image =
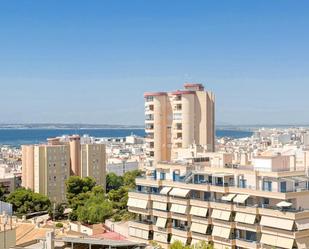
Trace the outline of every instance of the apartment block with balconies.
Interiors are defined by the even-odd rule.
[[[214,133],[214,94],[205,90],[202,84],[185,84],[183,90],[179,90],[172,92],[153,92],[144,94],[145,100],[145,121],[146,143],[146,155],[150,165],[154,165],[160,161],[169,161],[178,157],[179,150],[185,149],[189,148],[192,144],[202,146],[208,151],[214,151]]]
[[[288,249],[297,248],[302,249],[309,248],[309,195],[308,184],[309,180],[304,171],[290,171],[282,168],[277,171],[265,171],[247,167],[232,167],[228,165],[217,167],[206,162],[194,163],[161,163],[157,164],[156,168],[148,170],[144,177],[136,179],[137,186],[135,191],[129,193],[129,200],[128,205],[130,211],[137,214],[138,219],[130,223],[131,237],[145,241],[154,240],[167,249],[174,240],[179,240],[186,244],[194,244],[199,241],[203,240],[213,244],[215,249],[220,248],[231,248],[235,249],[250,248],[283,248]]]

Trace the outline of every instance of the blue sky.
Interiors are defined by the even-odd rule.
[[[181,88],[184,82],[200,82],[216,94],[216,123],[239,124],[264,124],[309,123],[309,52],[308,48],[309,40],[309,1],[268,0],[250,1],[245,0],[199,1],[162,0],[84,1],[72,0],[64,1],[2,0],[0,4],[0,122],[59,122],[142,124],[144,117],[143,91],[172,90]]]

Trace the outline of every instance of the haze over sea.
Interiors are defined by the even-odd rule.
[[[140,136],[145,136],[144,129],[0,129],[0,144],[14,146],[19,146],[23,144],[30,144],[41,143],[45,142],[47,138],[52,137],[75,134],[83,135],[85,134],[96,137],[124,137],[133,134]],[[235,130],[216,130],[216,137],[226,137],[237,138],[248,137],[252,135],[252,132]]]

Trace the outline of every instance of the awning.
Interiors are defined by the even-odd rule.
[[[171,207],[170,211],[176,213],[185,214],[187,209],[187,206],[178,204],[172,204]]]
[[[168,235],[163,233],[154,232],[154,240],[157,241],[165,243],[167,243],[168,237]]]
[[[255,223],[256,215],[249,214],[237,212],[235,217],[235,221],[237,222],[249,224],[253,224]]]
[[[227,239],[229,238],[231,230],[231,228],[220,227],[218,226],[214,226],[213,229],[212,235],[215,236]]]
[[[135,237],[142,238],[148,240],[149,238],[149,231],[144,230],[136,228],[130,227],[129,228],[129,235]]]
[[[306,238],[300,238],[296,240],[297,246],[298,249],[308,249],[309,247],[309,237],[304,237]]]
[[[220,219],[222,220],[229,221],[230,220],[231,212],[229,211],[221,211],[221,215]]]
[[[202,217],[206,217],[207,215],[208,210],[209,209],[200,207],[192,206],[190,212],[191,215],[193,215]]]
[[[167,203],[159,202],[155,202],[154,200],[153,205],[153,209],[167,211]]]
[[[189,189],[173,188],[171,192],[169,194],[170,196],[183,197],[183,198],[187,196],[190,191]]]
[[[179,241],[183,243],[185,246],[187,243],[187,238],[182,237],[174,235],[172,235],[171,239],[171,243],[176,242],[174,241]]]
[[[246,214],[237,212],[235,216],[235,221],[238,222],[245,223],[245,220]]]
[[[249,195],[245,195],[239,194],[233,199],[233,202],[237,203],[241,203],[241,204],[245,203],[245,202],[249,197]]]
[[[212,213],[211,218],[212,218],[228,221],[230,220],[231,213],[230,211],[226,211],[214,209]]]
[[[160,192],[160,194],[165,195],[167,195],[172,188],[173,187],[163,187]]]
[[[309,219],[307,218],[308,219],[298,220],[295,221],[297,228],[299,231],[309,229]]]
[[[158,217],[157,219],[156,226],[160,228],[165,228],[166,227],[167,219],[165,218]]]
[[[294,240],[290,238],[279,237],[274,235],[264,234],[262,234],[261,241],[259,241],[263,244],[266,244],[271,246],[283,248],[290,249],[292,249],[294,242]]]
[[[220,219],[221,215],[221,210],[213,209],[211,216],[211,218]]]
[[[229,173],[215,173],[211,175],[214,177],[222,177],[229,176],[233,176],[233,174]]]
[[[206,234],[208,225],[203,224],[194,222],[191,225],[191,232],[194,232],[202,234]]]
[[[148,201],[146,200],[139,199],[129,198],[127,205],[129,207],[134,207],[143,209],[147,209],[148,203]]]
[[[237,195],[235,194],[229,194],[227,195],[222,197],[221,199],[224,201],[232,201],[232,199]]]
[[[249,224],[254,224],[256,219],[256,215],[248,214],[246,214],[245,221],[244,223]]]
[[[266,226],[270,227],[283,229],[286,230],[292,231],[294,223],[294,221],[292,220],[278,218],[266,216],[262,216],[260,223],[261,226]]]
[[[278,207],[289,207],[293,205],[292,203],[284,201],[282,201],[278,203],[275,205]]]

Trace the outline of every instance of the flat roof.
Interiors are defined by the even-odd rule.
[[[57,242],[63,242],[76,243],[85,244],[98,245],[102,245],[115,247],[119,247],[138,246],[146,246],[146,244],[144,243],[139,243],[130,241],[122,240],[116,240],[100,239],[88,237],[63,237],[61,238],[55,238],[54,241]],[[41,240],[45,240],[47,238],[41,238]]]

